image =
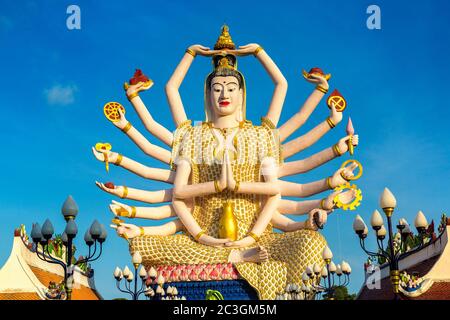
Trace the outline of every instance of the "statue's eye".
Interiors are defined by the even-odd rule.
[[[234,90],[234,88],[229,88],[228,90],[229,92],[233,92]]]

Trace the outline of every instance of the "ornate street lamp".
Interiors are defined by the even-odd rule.
[[[293,296],[297,297],[299,295],[292,294],[296,292],[302,292],[302,301],[312,297],[315,299],[321,294],[325,298],[329,300],[334,300],[335,296],[334,294],[337,287],[345,287],[349,285],[350,281],[350,274],[352,270],[349,264],[344,261],[337,265],[332,261],[333,255],[329,247],[325,247],[322,253],[322,257],[325,262],[323,267],[319,264],[315,263],[314,265],[307,266],[302,275],[302,280],[303,284],[296,291],[297,287],[288,287],[286,290],[288,298]],[[282,294],[278,297],[284,300],[285,298]]]
[[[376,234],[376,239],[378,248],[378,252],[372,252],[366,249],[365,242],[368,233],[368,229],[362,218],[357,214],[353,224],[354,231],[359,236],[361,248],[371,257],[380,258],[388,262],[390,273],[390,278],[395,296],[395,300],[399,298],[399,262],[403,257],[421,249],[424,244],[424,238],[427,233],[426,229],[428,224],[424,214],[419,210],[415,220],[415,225],[420,237],[420,242],[418,247],[411,251],[407,252],[406,243],[408,237],[411,233],[408,223],[404,218],[400,219],[396,227],[399,231],[401,241],[399,249],[395,250],[392,226],[392,216],[397,203],[395,197],[389,189],[385,187],[380,199],[380,205],[386,215],[389,229],[385,230],[383,218],[377,209],[374,211],[371,218],[371,225]],[[385,246],[383,242],[386,237],[388,233],[388,242]]]
[[[146,285],[147,277],[147,273],[144,266],[140,266],[142,262],[142,258],[139,252],[137,250],[132,257],[132,263],[134,267],[134,275],[126,265],[123,271],[117,267],[114,272],[114,276],[118,290],[124,293],[130,294],[133,300],[138,300],[140,295],[145,293],[146,297],[149,289]],[[121,280],[125,279],[124,289],[120,288]],[[141,286],[138,291],[138,275],[141,282]],[[134,280],[133,290],[131,284]]]
[[[73,284],[73,272],[75,266],[94,261],[98,259],[102,253],[102,246],[106,239],[107,235],[106,228],[96,220],[92,224],[90,228],[85,234],[84,238],[85,242],[88,247],[88,256],[73,263],[73,240],[76,236],[78,232],[78,228],[75,221],[78,211],[78,207],[72,196],[68,196],[62,207],[62,213],[66,222],[66,227],[61,237],[62,242],[66,252],[65,259],[58,259],[52,256],[49,251],[49,241],[52,237],[54,233],[53,225],[49,219],[46,220],[41,228],[38,223],[34,223],[31,233],[32,239],[35,245],[35,251],[37,256],[42,260],[48,263],[57,264],[61,266],[64,270],[64,282],[68,300],[71,300]],[[98,255],[94,258],[98,250],[99,249]]]

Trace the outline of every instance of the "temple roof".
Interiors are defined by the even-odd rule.
[[[443,232],[435,239],[426,245],[420,250],[405,257],[399,261],[399,267],[400,271],[405,271],[411,275],[416,275],[420,280],[420,284],[417,289],[408,291],[401,288],[400,298],[406,300],[450,300],[450,247],[448,243],[449,224],[450,220],[448,220],[447,225]],[[379,289],[369,289],[365,281],[356,299],[365,300],[390,300],[394,299],[394,295],[389,275],[389,269],[387,265],[381,266],[380,275],[381,279]]]
[[[0,300],[43,300],[47,298],[45,294],[50,282],[59,283],[63,281],[63,269],[58,265],[50,264],[39,259],[33,251],[26,235],[15,233],[12,250],[8,259],[4,265],[0,270]],[[102,298],[95,288],[93,273],[86,274],[77,267],[74,272],[74,282],[72,296],[72,300],[98,300]]]

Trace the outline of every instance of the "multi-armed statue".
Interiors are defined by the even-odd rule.
[[[330,116],[306,134],[286,143],[281,144],[306,122],[328,90],[327,76],[318,67],[304,74],[306,79],[317,86],[298,112],[284,124],[277,127],[287,91],[287,81],[264,49],[257,44],[250,44],[236,48],[230,36],[228,27],[224,26],[213,50],[198,44],[189,47],[165,87],[170,109],[177,128],[173,133],[155,121],[140,98],[139,93],[150,88],[153,83],[138,70],[130,82],[125,84],[126,95],[148,131],[170,147],[171,151],[152,144],[126,120],[124,108],[118,104],[108,104],[105,109],[106,116],[148,155],[170,166],[170,170],[148,167],[107,148],[92,148],[97,160],[113,163],[145,178],[172,184],[172,188],[156,191],[149,191],[95,182],[101,189],[120,198],[136,200],[152,204],[169,203],[158,207],[134,207],[115,201],[109,207],[117,217],[116,232],[129,241],[131,253],[139,251],[146,267],[162,265],[232,263],[238,271],[257,291],[260,299],[272,299],[289,283],[300,283],[306,266],[322,262],[321,254],[327,242],[317,230],[327,221],[327,216],[334,208],[360,201],[360,190],[353,188],[344,188],[353,177],[357,162],[342,167],[329,177],[311,183],[301,184],[285,181],[280,178],[307,172],[343,154],[358,144],[358,136],[352,133],[340,139],[337,144],[303,160],[285,162],[283,161],[312,145],[343,119],[341,105],[330,103]],[[246,119],[246,89],[244,77],[237,69],[237,56],[255,55],[273,80],[275,87],[268,111],[258,126]],[[214,68],[205,81],[205,121],[195,125],[187,117],[179,92],[179,88],[194,59],[198,55],[212,58]],[[157,220],[175,217],[165,225],[144,227],[123,223],[121,217]],[[307,197],[341,186],[323,199],[296,202],[281,197]],[[306,221],[294,221],[285,215],[307,215]],[[273,228],[280,229],[282,233],[274,232]]]

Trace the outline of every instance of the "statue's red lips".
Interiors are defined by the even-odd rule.
[[[226,101],[222,101],[218,104],[221,106],[227,106],[231,103],[227,101]]]

